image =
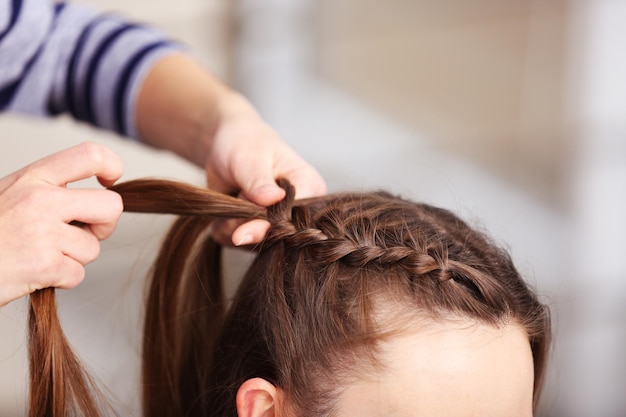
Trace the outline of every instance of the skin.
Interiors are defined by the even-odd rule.
[[[364,417],[531,417],[533,393],[533,361],[528,338],[521,326],[512,323],[499,328],[466,320],[432,323],[395,337],[383,344],[382,362],[384,366],[383,370],[350,384],[340,397],[337,417],[359,416]]]
[[[72,288],[82,281],[85,273],[84,266],[98,257],[100,249],[99,240],[105,239],[113,232],[123,208],[121,197],[116,193],[103,189],[67,189],[66,184],[94,176],[105,186],[113,184],[123,173],[123,165],[121,159],[106,147],[93,143],[85,143],[44,158],[0,180],[0,306],[35,290],[47,287]],[[80,222],[80,226],[75,225],[70,222]]]
[[[324,194],[327,188],[319,174],[278,137],[245,99],[225,86],[192,59],[182,54],[173,54],[160,59],[149,72],[139,92],[136,111],[138,128],[144,142],[148,145],[171,150],[206,170],[209,187],[223,192],[234,193],[266,207],[284,198],[284,191],[276,185],[275,178],[285,177],[295,185],[300,198]],[[83,280],[85,265],[97,258],[100,248],[99,241],[108,237],[113,231],[122,212],[122,203],[119,195],[103,189],[91,190],[67,190],[65,184],[95,176],[103,186],[110,186],[122,176],[123,166],[121,159],[109,149],[93,143],[86,143],[40,160],[0,180],[0,306],[36,290],[47,287],[72,288]],[[245,224],[233,221],[215,222],[212,231],[215,238],[223,244],[245,245],[260,242],[270,225],[266,222],[257,220]]]

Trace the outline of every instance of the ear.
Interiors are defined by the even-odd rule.
[[[236,400],[237,411],[239,417],[278,417],[277,408],[279,392],[275,386],[266,380],[261,378],[253,378],[245,381],[240,387],[237,393]]]

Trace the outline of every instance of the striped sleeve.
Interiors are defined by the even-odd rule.
[[[80,5],[61,3],[53,3],[48,0],[0,0],[0,110],[10,110],[42,116],[68,113],[77,119],[128,137],[139,138],[135,123],[135,106],[139,89],[149,70],[160,57],[183,48],[163,37],[157,30],[147,26],[131,23],[116,15],[100,15],[90,8]]]

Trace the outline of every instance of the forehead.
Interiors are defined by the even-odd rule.
[[[360,377],[349,385],[339,398],[337,416],[386,417],[502,417],[532,417],[533,377],[533,362],[528,338],[521,326],[513,324],[498,328],[473,322],[456,321],[431,323],[406,331],[383,342],[380,357],[383,366],[380,371]]]

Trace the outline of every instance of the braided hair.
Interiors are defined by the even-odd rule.
[[[341,193],[294,201],[295,190],[287,181],[278,181],[286,191],[286,199],[267,209],[245,201],[189,185],[159,180],[136,180],[112,187],[123,196],[126,211],[176,214],[180,216],[169,230],[153,268],[146,308],[143,347],[143,409],[145,416],[198,416],[237,417],[235,397],[243,381],[261,376],[285,392],[293,415],[332,416],[342,384],[358,376],[365,365],[376,369],[379,342],[399,331],[415,317],[443,319],[460,316],[497,327],[516,322],[526,330],[534,359],[534,402],[538,403],[550,340],[550,315],[516,270],[508,254],[449,211],[403,199],[384,192],[368,193]],[[226,299],[223,289],[219,246],[210,237],[208,231],[213,218],[266,219],[271,225],[266,237],[255,249],[257,253],[232,299]],[[393,312],[391,319],[381,321],[381,312]]]

